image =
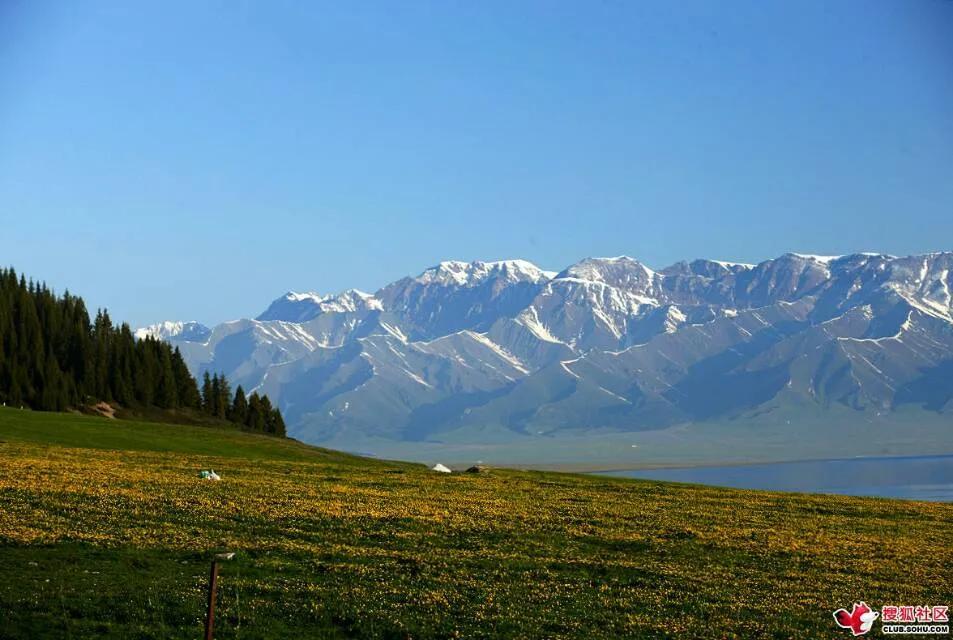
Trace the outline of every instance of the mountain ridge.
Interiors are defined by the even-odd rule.
[[[606,430],[626,432],[659,429],[700,421],[734,419],[779,406],[840,404],[857,412],[887,412],[908,404],[943,414],[953,410],[953,299],[953,252],[900,257],[869,253],[823,256],[789,253],[755,265],[703,259],[677,263],[657,271],[628,256],[584,259],[556,273],[522,260],[441,263],[369,294],[350,290],[334,295],[287,293],[255,319],[234,321],[188,334],[167,332],[161,337],[179,346],[193,373],[218,369],[239,384],[268,393],[287,416],[290,434],[316,444],[346,437],[404,441],[440,441],[447,436],[478,443],[486,428],[517,437]]]

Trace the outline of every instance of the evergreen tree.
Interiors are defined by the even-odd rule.
[[[266,395],[262,395],[260,399],[260,408],[263,420],[263,431],[270,434],[274,432],[275,425],[274,424],[273,409],[270,400]]]
[[[153,406],[157,384],[156,365],[153,354],[155,341],[150,337],[136,343],[135,352],[135,366],[134,373],[135,399],[137,403],[143,406]]]
[[[61,297],[44,284],[27,279],[12,268],[0,269],[0,402],[17,407],[23,406],[43,410],[61,410],[106,401],[129,407],[190,408],[260,431],[284,435],[283,419],[267,397],[254,393],[250,399],[239,386],[233,398],[227,378],[222,374],[204,374],[201,393],[178,349],[151,337],[137,340],[127,324],[115,325],[105,308],[98,310],[92,322],[82,299],[66,291]]]
[[[228,418],[233,422],[240,425],[246,425],[248,410],[248,403],[242,386],[238,385],[235,392],[234,398]]]
[[[65,388],[62,374],[59,369],[59,366],[52,354],[48,354],[42,375],[42,381],[40,401],[38,408],[49,411],[61,411],[66,409],[66,400]]]
[[[262,411],[261,399],[257,392],[253,392],[249,398],[248,405],[248,413],[246,422],[246,426],[250,429],[257,432],[265,432],[265,417]]]
[[[272,423],[273,427],[271,433],[274,435],[281,437],[287,437],[285,424],[281,413],[276,407],[272,413]]]
[[[93,332],[94,347],[93,356],[93,376],[91,393],[97,398],[108,401],[112,399],[109,389],[108,381],[108,361],[110,341],[112,330],[111,320],[106,310],[99,310],[94,323]]]
[[[206,370],[203,375],[203,382],[201,395],[202,395],[201,407],[205,414],[213,415],[213,400],[212,385],[210,375]]]
[[[232,402],[230,386],[226,377],[222,373],[219,377],[216,402],[216,417],[222,419],[226,419]]]
[[[185,408],[196,409],[200,408],[200,399],[195,380],[190,374],[178,347],[176,347],[173,352],[171,358],[173,373],[177,390],[177,395],[180,406]]]
[[[220,408],[221,396],[221,389],[220,378],[218,374],[213,374],[211,384],[211,389],[210,391],[211,395],[209,403],[210,405],[210,414],[214,417],[219,417],[221,406]]]
[[[161,351],[158,381],[158,392],[156,403],[159,407],[166,408],[176,408],[178,405],[178,398],[177,387],[173,370],[171,354],[168,348]]]

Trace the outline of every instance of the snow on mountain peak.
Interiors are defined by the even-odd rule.
[[[602,283],[618,288],[642,294],[647,294],[652,290],[658,275],[652,270],[637,260],[627,256],[621,256],[610,258],[588,258],[569,267],[557,275],[558,279],[574,278],[580,280]]]
[[[443,262],[418,276],[401,278],[372,295],[352,289],[333,296],[291,292],[276,300],[262,318],[221,324],[201,342],[188,339],[187,323],[166,322],[137,331],[137,337],[158,336],[177,345],[193,373],[216,369],[247,389],[264,389],[287,414],[293,435],[318,439],[343,433],[380,434],[380,424],[397,438],[490,423],[524,430],[527,420],[544,428],[606,427],[677,424],[695,415],[718,417],[793,398],[797,405],[817,399],[815,380],[825,379],[823,401],[882,409],[914,402],[950,410],[947,363],[953,355],[953,252],[904,257],[853,254],[840,257],[786,254],[755,266],[712,260],[680,262],[657,272],[626,256],[582,260],[555,276],[525,261]],[[542,407],[528,418],[513,407]],[[579,382],[564,386],[563,371]],[[714,404],[710,388],[719,390]]]
[[[141,340],[149,337],[160,340],[168,340],[174,338],[181,341],[202,342],[208,337],[211,332],[209,328],[195,321],[164,321],[149,326],[136,329],[134,335],[136,339]]]
[[[529,282],[536,283],[548,280],[555,276],[554,272],[545,271],[527,261],[517,259],[487,262],[481,261],[466,262],[460,261],[444,261],[424,271],[415,280],[423,284],[435,284],[462,286],[473,286],[493,277],[500,277],[513,282]]]
[[[305,322],[325,313],[346,313],[364,310],[381,310],[381,303],[373,295],[354,289],[349,289],[337,295],[322,295],[315,292],[296,292],[290,291],[283,296],[273,301],[266,311],[256,318],[261,321],[279,320],[289,322]]]
[[[744,270],[748,270],[753,269],[755,265],[748,263],[737,262],[718,260],[709,260],[709,262],[719,265],[725,268],[730,270],[734,268]]]
[[[831,263],[844,257],[843,255],[837,255],[833,256],[827,255],[802,254],[798,253],[791,253],[790,255],[800,258],[828,265]]]
[[[687,317],[676,305],[672,305],[665,311],[665,319],[663,324],[665,333],[670,333],[674,332],[683,324],[687,321]]]
[[[330,296],[322,296],[321,294],[314,292],[300,292],[289,291],[284,295],[284,299],[293,302],[313,301],[313,302],[318,303],[322,302]]]
[[[335,312],[339,313],[352,312],[360,310],[382,310],[382,303],[371,294],[355,289],[349,289],[336,296],[328,296],[318,304],[324,313],[330,313]]]

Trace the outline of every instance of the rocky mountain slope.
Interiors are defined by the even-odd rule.
[[[656,271],[629,257],[586,259],[554,274],[522,260],[495,262],[445,262],[369,294],[352,290],[334,296],[288,292],[256,318],[228,322],[209,329],[193,323],[166,323],[142,330],[177,344],[193,371],[218,370],[247,389],[262,389],[283,409],[291,435],[313,443],[358,439],[477,442],[483,439],[588,432],[633,432],[714,420],[737,419],[782,407],[882,415],[905,407],[953,417],[953,252],[899,258],[869,253],[834,257],[787,254],[754,266],[701,259]]]

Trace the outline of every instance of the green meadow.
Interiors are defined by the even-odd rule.
[[[216,638],[566,638],[690,637],[785,638],[850,637],[833,623],[832,610],[863,599],[876,609],[885,604],[949,604],[953,593],[953,504],[733,490],[593,476],[494,469],[484,473],[437,474],[420,465],[367,459],[233,430],[4,409],[0,411],[0,638],[198,638],[202,635],[209,562],[215,552],[235,551],[235,560],[221,564]],[[222,482],[199,480],[200,469],[216,469]]]

